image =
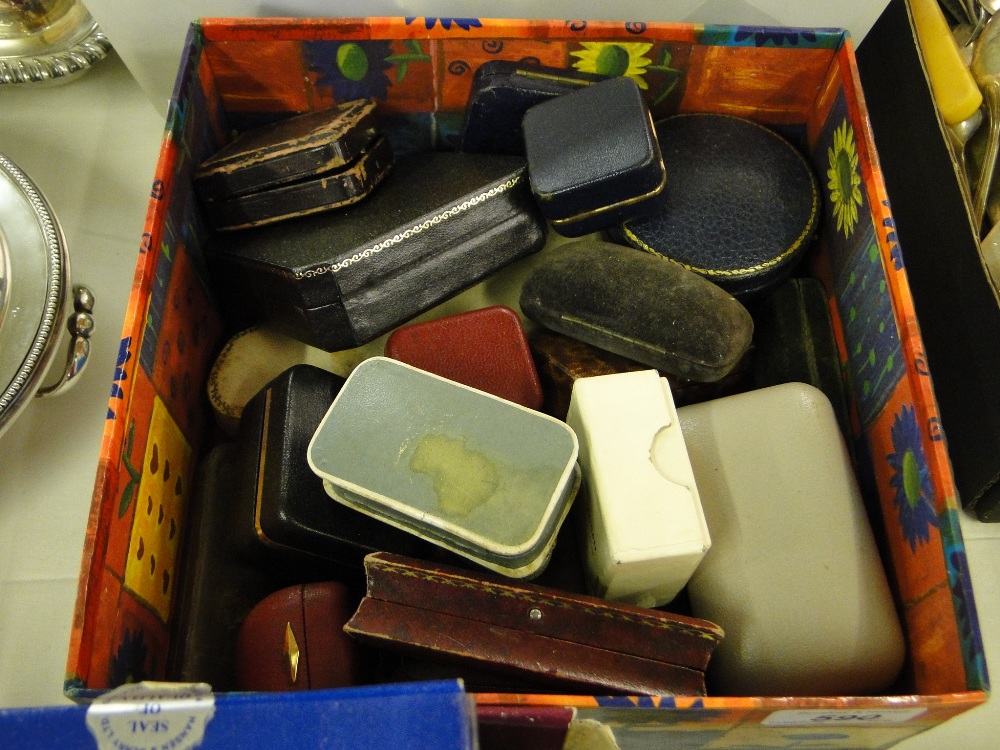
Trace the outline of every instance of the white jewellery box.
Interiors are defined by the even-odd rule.
[[[577,437],[565,423],[539,412],[386,357],[373,357],[361,363],[348,377],[310,442],[307,459],[314,473],[323,479],[327,494],[339,502],[412,533],[511,578],[530,578],[543,570],[551,557],[557,534],[580,484]]]
[[[672,600],[687,582],[712,544],[668,381],[654,369],[578,379],[574,384],[566,422],[577,432],[588,507],[581,525],[588,584],[594,594],[607,599],[649,607],[661,606]]]
[[[708,672],[713,691],[723,695],[880,695],[896,679],[906,652],[901,627],[849,455],[830,401],[818,388],[802,383],[787,383],[683,407],[678,411],[715,544],[687,586],[693,614],[722,625],[727,637],[714,654]]]

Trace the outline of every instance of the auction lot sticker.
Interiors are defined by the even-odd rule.
[[[88,728],[95,738],[99,750],[189,750],[201,744],[206,728],[214,713],[214,698],[210,686],[204,683],[181,683],[141,682],[121,686],[97,698],[87,711],[86,721]]]
[[[927,708],[917,707],[905,707],[907,708],[839,709],[789,709],[776,711],[762,721],[762,726],[775,727],[783,727],[824,726],[828,727],[851,726],[896,725],[911,721],[926,712]]]

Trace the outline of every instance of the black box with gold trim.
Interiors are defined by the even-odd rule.
[[[328,212],[238,232],[216,233],[206,251],[217,278],[258,308],[254,311],[287,334],[328,352],[360,346],[482,280],[508,263],[542,249],[545,239],[545,222],[530,196],[524,157],[436,152],[407,155],[398,159],[391,173],[368,198],[343,211]]]

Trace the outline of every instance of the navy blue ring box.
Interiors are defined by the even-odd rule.
[[[600,82],[531,107],[524,116],[523,129],[531,190],[543,213],[556,231],[565,236],[576,237],[618,224],[627,219],[658,210],[667,176],[650,113],[637,84],[631,78],[619,77]]]
[[[643,217],[631,219],[608,231],[613,240],[668,258],[714,282],[741,301],[762,297],[790,276],[818,230],[820,202],[817,182],[811,167],[791,142],[771,129],[744,118],[718,114],[699,113],[676,115],[657,122],[655,128],[670,177],[660,211]]]

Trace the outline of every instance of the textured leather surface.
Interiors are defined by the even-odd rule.
[[[819,388],[831,402],[842,432],[849,445],[851,437],[846,380],[834,334],[827,294],[821,282],[814,277],[788,279],[764,299],[749,307],[755,326],[755,352],[753,376],[756,387],[761,388],[782,383],[803,382]]]
[[[547,328],[684,379],[712,382],[729,375],[752,344],[753,322],[745,307],[719,287],[680,266],[635,249],[591,238],[570,242],[549,253],[528,276],[522,288],[520,308],[529,317]]]
[[[810,166],[790,142],[768,129],[742,118],[713,114],[684,114],[657,121],[656,130],[669,178],[661,210],[653,214],[629,220],[609,231],[612,239],[664,256],[706,277],[742,300],[760,296],[788,277],[811,243],[818,226],[820,202],[817,182]]]
[[[568,688],[631,694],[704,694],[703,672],[723,632],[711,622],[508,580],[393,555],[373,554],[366,559],[369,590],[345,629],[351,636],[390,647],[435,653],[504,672],[540,677]]]
[[[335,581],[309,584],[299,584],[276,591],[259,602],[248,615],[240,629],[237,642],[237,684],[239,690],[262,691],[292,691],[344,687],[358,684],[361,678],[362,658],[356,643],[342,632],[356,605],[346,587]],[[294,679],[288,653],[298,648],[298,662]],[[286,632],[290,627],[296,646],[289,650],[286,645]]]
[[[532,191],[542,210],[558,232],[567,236],[579,236],[619,223],[629,217],[642,215],[659,208],[665,179],[663,162],[648,110],[636,83],[630,78],[620,76],[532,107],[524,116],[523,129]]]
[[[245,131],[200,165],[193,178],[196,189],[203,200],[215,200],[264,190],[282,184],[312,177],[350,163],[375,139],[379,126],[375,101],[362,99],[344,103],[338,106],[290,117]]]
[[[377,550],[440,557],[436,547],[385,523],[335,502],[325,493],[321,479],[311,471],[306,458],[308,444],[345,379],[316,367],[303,364],[290,367],[248,402],[241,419],[239,438],[240,469],[238,477],[239,509],[236,527],[228,533],[242,540],[242,554],[307,581],[330,575],[360,581],[364,555]]]
[[[529,108],[558,96],[576,91],[592,83],[605,80],[606,76],[550,66],[531,66],[525,63],[505,60],[489,60],[478,67],[474,76],[466,108],[460,150],[465,152],[525,155],[525,147],[522,126],[523,117]]]
[[[539,409],[542,399],[541,387],[521,321],[516,312],[506,306],[492,306],[402,327],[393,332],[386,341],[385,355],[422,369],[533,409]]]
[[[368,198],[340,211],[328,212],[236,232],[216,233],[207,246],[214,274],[222,279],[238,278],[258,304],[276,313],[283,308],[299,310],[287,313],[286,333],[329,351],[362,345],[481,280],[507,263],[540,250],[545,241],[545,222],[534,203],[526,177],[524,160],[518,157],[436,152],[399,157],[393,169]],[[307,328],[303,311],[329,309]]]
[[[648,366],[569,336],[550,332],[533,334],[529,342],[543,390],[543,411],[560,419],[566,419],[574,383],[581,378],[644,370]],[[718,381],[707,383],[683,379],[664,372],[659,373],[668,380],[675,405],[679,406],[740,392],[751,386],[750,367],[753,360],[752,346],[729,373]]]
[[[269,189],[231,198],[203,202],[203,207],[213,226],[219,230],[242,229],[351,205],[367,196],[388,173],[393,163],[393,153],[389,140],[379,135],[353,162],[314,177],[276,186]]]

